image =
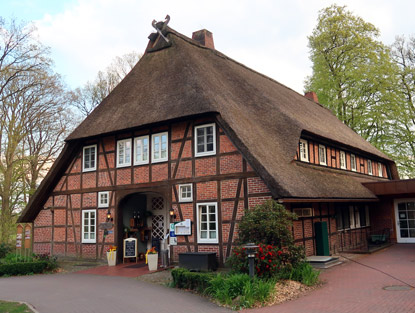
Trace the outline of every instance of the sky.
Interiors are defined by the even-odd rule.
[[[153,20],[162,21],[168,13],[171,18],[169,26],[190,38],[193,31],[205,28],[212,32],[216,49],[243,64],[274,79],[302,94],[304,81],[312,73],[307,39],[316,25],[318,14],[320,10],[333,4],[346,5],[349,10],[379,28],[381,35],[380,39],[386,44],[392,44],[397,35],[415,35],[415,23],[413,17],[415,10],[415,0],[349,0],[339,1],[313,0],[260,0],[252,1],[238,0],[181,1],[103,0],[0,0],[0,17],[26,22],[32,22],[36,25],[38,38],[43,44],[51,48],[51,56],[55,63],[55,71],[61,75],[69,88],[81,87],[88,81],[94,80],[98,71],[106,68],[116,56],[121,56],[132,51],[144,52],[148,41],[148,35],[155,30],[150,26]]]

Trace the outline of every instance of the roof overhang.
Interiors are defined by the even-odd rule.
[[[372,182],[367,182],[362,184],[377,196],[383,196],[398,197],[403,196],[401,197],[415,196],[415,179],[408,179],[404,180],[394,180],[390,181]]]

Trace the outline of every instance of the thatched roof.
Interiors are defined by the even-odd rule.
[[[222,121],[227,125],[234,134],[241,150],[252,163],[257,164],[278,197],[355,197],[355,192],[359,193],[358,197],[368,196],[364,188],[359,192],[339,191],[338,187],[330,188],[327,176],[340,184],[339,177],[345,176],[296,166],[293,161],[300,135],[304,131],[308,132],[385,160],[390,159],[340,121],[327,109],[268,77],[254,71],[213,49],[207,48],[167,27],[165,33],[171,44],[146,53],[128,75],[100,105],[67,139],[69,141],[118,131],[167,120],[209,112],[218,112]]]
[[[272,79],[253,70],[233,60],[216,50],[207,48],[166,26],[163,32],[170,42],[166,44],[158,36],[152,35],[149,47],[137,64],[125,78],[79,126],[67,139],[68,145],[90,138],[145,126],[160,122],[193,116],[211,112],[217,115],[218,122],[248,161],[266,182],[276,198],[375,199],[376,197],[351,175],[340,171],[299,164],[293,160],[300,136],[304,131],[332,142],[384,161],[390,164],[393,175],[397,175],[395,164],[385,155],[341,122],[327,109]]]

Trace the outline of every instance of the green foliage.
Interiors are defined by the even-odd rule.
[[[246,274],[232,274],[228,275],[218,275],[211,280],[209,288],[206,291],[210,296],[218,301],[222,304],[231,305],[234,309],[247,308],[251,308],[256,302],[263,303],[268,300],[274,290],[275,281],[269,280],[252,279]]]
[[[18,263],[29,262],[33,262],[34,260],[34,255],[26,256],[14,253],[8,253],[4,258],[0,259],[0,263],[7,264]]]
[[[271,280],[251,279],[247,274],[235,274],[223,275],[210,273],[196,272],[191,272],[182,268],[174,268],[171,273],[173,278],[172,287],[194,290],[202,294],[208,295],[222,304],[225,304],[237,309],[242,308],[247,308],[252,307],[256,302],[263,303],[268,300],[274,291],[275,281]]]
[[[244,243],[253,242],[273,245],[281,249],[293,244],[293,240],[291,230],[292,220],[296,219],[296,215],[288,211],[280,204],[272,200],[268,200],[264,204],[256,206],[254,209],[246,210],[239,225],[239,239],[240,243]]]
[[[12,251],[12,246],[10,244],[4,243],[0,243],[0,259],[4,258],[6,255]]]
[[[290,279],[298,281],[308,286],[310,286],[315,285],[318,281],[319,276],[320,272],[316,270],[309,264],[305,262],[297,264],[295,267],[294,266],[291,272]]]
[[[31,262],[14,263],[6,264],[0,264],[0,276],[7,276],[26,275],[31,274],[42,273],[47,268],[48,264],[46,261],[35,261]]]
[[[392,61],[389,49],[378,39],[379,31],[376,27],[350,12],[343,6],[333,5],[320,11],[317,24],[309,38],[310,58],[313,64],[313,75],[307,79],[305,88],[316,92],[320,103],[329,108],[339,119],[377,147],[384,150],[392,140],[389,130],[393,128],[393,122],[385,114],[390,110],[395,97],[392,91],[395,87],[396,79],[396,65]]]
[[[12,302],[0,301],[0,312],[17,313],[27,313],[34,312],[28,308],[27,305],[15,302]]]
[[[210,280],[215,276],[211,273],[201,272],[191,272],[186,269],[182,268],[176,268],[171,271],[171,274],[173,279],[172,283],[173,287],[184,289],[188,289],[197,291],[203,293],[204,291],[209,285]]]

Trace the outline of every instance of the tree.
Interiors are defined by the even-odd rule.
[[[313,63],[313,75],[306,80],[306,89],[317,92],[320,103],[332,110],[337,117],[363,137],[379,148],[385,151],[392,140],[390,136],[391,122],[386,115],[395,96],[393,92],[395,81],[395,66],[391,59],[389,50],[382,42],[378,41],[379,31],[375,26],[354,15],[343,6],[333,5],[319,12],[317,25],[309,37],[310,57]]]
[[[84,87],[76,89],[72,94],[72,100],[75,106],[85,118],[91,113],[95,107],[99,105],[102,101],[121,81],[131,70],[139,60],[142,55],[134,51],[119,57],[119,56],[115,58],[105,71],[99,71],[96,78],[93,82],[88,81]]]
[[[393,144],[393,148],[398,167],[402,175],[405,177],[415,178],[415,37],[413,36],[407,40],[402,36],[397,38],[391,47],[392,55],[394,61],[398,68],[397,76],[398,82],[396,93],[396,112],[399,112],[399,118],[395,119],[393,134],[394,139]]]
[[[14,221],[39,182],[38,178],[46,169],[46,165],[52,161],[62,144],[62,137],[70,123],[62,121],[67,110],[67,99],[59,76],[52,71],[52,62],[49,56],[49,50],[33,37],[34,29],[31,25],[17,25],[15,21],[7,23],[0,17],[0,111],[2,117],[0,123],[0,242],[6,242],[12,230]]]

